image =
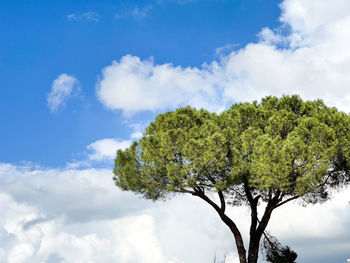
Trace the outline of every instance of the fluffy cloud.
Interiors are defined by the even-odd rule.
[[[80,86],[78,80],[74,77],[67,74],[61,74],[53,81],[52,85],[51,90],[47,97],[47,102],[49,109],[50,107],[51,112],[56,112],[59,108],[60,107],[64,106],[66,100],[70,97],[75,93],[78,93],[80,90]]]
[[[116,191],[112,179],[112,173],[110,170],[98,169],[87,169],[83,170],[67,169],[38,169],[30,166],[26,167],[18,167],[7,164],[0,164],[0,193],[8,193],[16,203],[23,204],[35,204],[38,211],[45,211],[44,215],[37,216],[25,225],[30,225],[40,221],[48,221],[54,218],[63,217],[64,220],[71,222],[83,222],[91,220],[95,220],[118,217],[133,210],[138,209],[138,205],[145,205],[145,203],[139,203],[137,198],[128,193]],[[122,203],[131,203],[125,207]]]
[[[256,43],[250,43],[243,48],[221,57],[219,61],[214,61],[208,65],[204,65],[200,68],[176,66],[169,64],[156,65],[152,59],[142,60],[136,56],[127,55],[103,69],[101,79],[97,84],[97,93],[100,100],[106,107],[131,114],[138,111],[170,109],[184,105],[190,105],[198,108],[203,107],[213,111],[219,111],[236,101],[251,101],[267,95],[299,94],[306,99],[322,98],[328,105],[335,106],[346,112],[350,112],[350,93],[347,89],[350,85],[350,51],[348,44],[350,40],[348,32],[350,25],[350,5],[348,0],[327,1],[311,0],[306,1],[298,0],[286,0],[281,3],[282,14],[280,18],[282,26],[277,30],[266,28],[262,29],[259,35],[261,39]]]
[[[115,187],[112,180],[112,172],[108,170],[86,169],[81,170],[71,169],[51,169],[17,166],[9,164],[0,164],[0,209],[7,212],[0,218],[0,262],[73,262],[111,262],[130,263],[134,262],[157,263],[203,262],[213,256],[215,252],[222,254],[231,248],[230,236],[223,227],[212,222],[217,220],[215,213],[209,213],[205,205],[196,203],[192,198],[179,198],[169,202],[166,206],[162,203],[155,203],[139,199],[133,194],[126,192],[122,192]],[[206,217],[211,224],[197,225],[201,218]],[[215,239],[205,232],[216,233]],[[200,241],[197,240],[200,232],[203,236]],[[198,211],[193,215],[193,207]],[[191,213],[190,219],[186,213]],[[194,249],[188,250],[189,246]]]
[[[129,147],[132,143],[134,141],[142,137],[142,133],[146,127],[145,123],[134,123],[129,125],[132,131],[129,139],[125,140],[114,138],[106,138],[98,140],[92,143],[87,146],[87,151],[88,149],[87,156],[89,161],[81,161],[75,162],[68,164],[72,167],[77,166],[75,167],[86,166],[90,166],[92,161],[111,161],[116,157],[116,153],[119,149],[123,150]]]
[[[0,164],[0,210],[6,211],[0,219],[0,262],[50,262],[58,262],[71,263],[75,262],[166,263],[178,263],[211,262],[215,254],[221,259],[227,251],[229,263],[238,263],[234,247],[232,235],[220,220],[213,209],[202,201],[191,196],[178,196],[166,202],[152,202],[140,199],[131,193],[118,190],[112,183],[112,171],[101,169],[49,169],[45,168],[16,166],[9,164]],[[281,208],[273,215],[269,230],[279,237],[281,241],[293,247],[298,252],[300,261],[308,263],[327,258],[327,262],[344,262],[350,247],[349,239],[350,207],[348,203],[350,193],[348,189],[335,195],[333,201],[320,205],[308,207],[300,207],[293,203]],[[229,208],[227,213],[235,220],[247,241],[249,230],[249,210],[244,207]]]
[[[127,113],[132,113],[145,110],[155,110],[178,106],[184,104],[189,104],[199,107],[205,107],[214,110],[218,110],[223,107],[219,103],[220,99],[216,89],[216,73],[212,74],[217,69],[212,65],[207,69],[189,68],[175,67],[171,64],[155,65],[152,59],[143,61],[138,57],[127,55],[122,58],[120,62],[114,61],[113,64],[103,69],[102,78],[97,85],[97,93],[99,98],[106,107],[113,109],[120,109]]]
[[[121,140],[110,138],[106,138],[94,142],[88,145],[87,148],[90,152],[88,156],[90,160],[98,161],[107,160],[111,160],[115,158],[116,157],[116,153],[119,149],[123,150],[130,146],[132,142],[131,140]]]
[[[322,28],[322,27],[326,27],[342,18],[349,16],[350,5],[349,1],[343,0],[335,0],[331,2],[324,0],[309,0],[305,1],[301,0],[284,0],[280,5],[282,12],[281,21],[291,26],[294,32],[299,32],[303,35],[307,36]]]

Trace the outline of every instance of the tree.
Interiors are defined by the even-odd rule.
[[[203,200],[213,208],[232,233],[234,238],[241,263],[257,263],[261,238],[275,209],[293,200],[299,199],[304,205],[312,203],[323,202],[327,200],[332,189],[341,187],[349,182],[350,152],[350,116],[324,104],[321,100],[311,101],[303,101],[298,95],[280,97],[265,97],[259,102],[235,104],[220,114],[210,113],[204,109],[198,110],[188,107],[158,115],[155,120],[146,129],[141,139],[124,151],[119,150],[115,159],[114,180],[117,186],[124,190],[130,190],[152,200],[165,199],[175,194],[182,193],[190,194]],[[226,205],[246,205],[250,207],[251,218],[249,246],[245,247],[241,233],[236,224],[227,214]],[[264,205],[264,213],[259,217],[257,208],[259,204]]]

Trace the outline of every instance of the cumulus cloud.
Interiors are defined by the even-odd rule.
[[[55,112],[61,107],[65,105],[65,101],[71,97],[75,93],[81,92],[80,91],[80,86],[78,80],[74,77],[64,73],[64,74],[59,75],[53,82],[51,88],[51,90],[47,97],[47,104],[51,111],[51,112]]]
[[[88,156],[90,160],[100,161],[105,160],[111,160],[115,158],[116,157],[116,153],[119,149],[123,150],[130,146],[132,142],[131,140],[120,140],[112,138],[106,138],[94,142],[88,145],[87,148],[90,152]]]
[[[73,21],[87,21],[98,22],[100,18],[100,16],[99,14],[95,12],[89,11],[90,12],[80,13],[75,13],[69,14],[67,15],[67,19]]]
[[[100,81],[97,84],[97,94],[101,102],[108,108],[131,114],[137,111],[170,109],[184,105],[190,105],[198,108],[203,107],[213,111],[219,111],[236,101],[248,101],[257,100],[266,95],[300,94],[304,99],[312,99],[321,98],[329,105],[337,107],[346,112],[350,112],[350,93],[348,88],[350,84],[350,51],[348,44],[350,40],[348,32],[350,25],[350,5],[348,0],[327,1],[311,0],[307,1],[297,0],[286,0],[280,4],[282,12],[280,19],[282,24],[280,28],[276,29],[263,28],[259,34],[260,40],[256,43],[249,43],[245,47],[221,56],[219,60],[199,67],[185,67],[168,64],[157,64],[151,59],[142,60],[138,57],[127,55],[103,69]]]
[[[0,219],[0,262],[30,263],[35,262],[111,262],[130,263],[134,262],[157,263],[202,262],[213,256],[215,252],[222,254],[227,250],[231,249],[231,242],[222,236],[229,236],[224,227],[213,224],[201,225],[196,224],[201,218],[206,217],[211,222],[217,219],[214,213],[208,215],[206,206],[198,204],[191,198],[183,198],[171,200],[166,206],[162,203],[155,203],[139,199],[131,193],[119,191],[113,184],[111,171],[100,169],[52,169],[17,166],[9,164],[0,164],[0,209],[7,212]],[[217,232],[214,239],[205,232],[212,233]],[[199,242],[197,239],[200,232],[203,237]],[[197,210],[196,215],[192,215],[194,206]],[[190,212],[192,217],[187,218]],[[194,248],[188,251],[188,247]]]
[[[145,122],[141,122],[139,123],[134,123],[128,124],[129,128],[131,129],[129,139],[111,138],[105,138],[97,140],[91,143],[86,147],[86,151],[82,154],[83,158],[79,160],[72,160],[66,164],[65,169],[72,169],[85,168],[92,167],[98,165],[104,168],[109,167],[113,165],[113,159],[115,159],[118,150],[124,150],[130,146],[131,146],[132,142],[141,138],[144,130],[148,124]]]
[[[199,107],[205,107],[214,110],[220,110],[223,106],[219,103],[221,99],[215,88],[216,88],[215,81],[217,77],[213,72],[220,69],[212,65],[207,69],[175,67],[171,64],[155,65],[152,59],[142,61],[139,57],[128,55],[122,58],[120,62],[115,61],[109,66],[103,69],[102,78],[97,85],[97,94],[102,103],[107,107],[115,110],[119,109],[127,113],[133,113],[139,111],[164,109],[170,107],[175,107],[184,104],[189,104]]]
[[[137,209],[139,205],[145,205],[130,193],[116,191],[112,179],[112,171],[108,169],[84,169],[80,170],[74,169],[48,169],[18,166],[19,167],[8,164],[0,164],[0,182],[1,180],[0,193],[8,193],[16,203],[25,204],[34,204],[38,211],[45,211],[44,214],[37,213],[33,218],[26,219],[23,223],[26,229],[34,224],[61,217],[65,220],[71,222],[82,222],[94,220],[119,217],[126,213],[132,212],[133,209]],[[125,202],[130,204],[123,206]]]
[[[165,263],[180,263],[211,262],[215,254],[221,259],[226,252],[230,263],[238,263],[233,241],[233,237],[212,208],[199,199],[188,195],[178,196],[166,202],[152,202],[140,199],[130,192],[122,192],[113,185],[111,171],[103,169],[51,169],[28,166],[16,166],[9,164],[0,164],[0,210],[6,211],[0,219],[0,262],[30,263],[35,262],[111,262],[130,263],[134,262]],[[295,204],[290,204],[274,212],[269,230],[280,238],[283,243],[290,245],[297,250],[301,262],[314,262],[315,258],[327,258],[329,262],[343,262],[350,248],[349,237],[350,211],[349,207],[350,193],[347,189],[335,195],[333,201],[320,205],[308,207],[300,207]],[[228,207],[227,213],[236,221],[243,234],[246,244],[249,233],[249,210],[245,207]]]

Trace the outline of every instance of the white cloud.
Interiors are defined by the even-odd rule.
[[[189,195],[179,196],[165,202],[152,202],[140,199],[130,192],[122,192],[114,186],[111,171],[102,169],[50,169],[14,166],[9,164],[0,164],[0,210],[6,211],[0,219],[0,262],[63,262],[67,263],[80,262],[109,262],[132,263],[136,262],[169,263],[187,263],[204,262],[211,263],[215,253],[219,259],[227,252],[229,263],[237,263],[237,255],[234,248],[232,235],[220,220],[214,210],[202,201]],[[348,239],[350,218],[350,193],[347,189],[336,195],[333,200],[323,205],[311,206],[305,208],[292,204],[281,208],[274,213],[269,229],[285,244],[291,245],[299,253],[299,262],[315,262],[318,253],[323,258],[335,258],[334,262],[342,262],[341,257],[346,257],[350,247]],[[236,208],[228,207],[228,214],[236,221],[246,241],[249,233],[249,210],[245,207]]]
[[[330,2],[326,0],[286,0],[281,3],[282,15],[280,19],[283,22],[291,26],[293,31],[298,32],[304,35],[308,35],[312,34],[319,29],[323,27],[327,27],[333,23],[345,17],[349,16],[350,2],[346,0],[334,0]]]
[[[141,138],[143,134],[144,131],[149,124],[149,122],[145,122],[141,123],[133,123],[128,126],[132,129],[132,131],[130,135],[130,139],[136,140]]]
[[[61,107],[65,105],[65,101],[69,98],[75,93],[78,93],[80,90],[80,86],[78,80],[74,77],[64,73],[60,75],[53,81],[52,85],[51,90],[47,97],[47,102],[49,109],[50,107],[51,112],[55,112]]]
[[[76,13],[68,14],[67,17],[68,20],[77,21],[87,21],[98,22],[100,18],[100,16],[99,14],[95,12],[89,11],[90,12],[80,13]]]
[[[94,142],[88,145],[87,148],[90,152],[88,155],[89,159],[95,161],[110,160],[114,159],[116,157],[116,153],[119,149],[123,150],[130,146],[132,142],[131,140],[120,140],[112,138],[106,138]]]
[[[131,193],[122,192],[115,187],[112,178],[112,172],[108,170],[86,169],[82,170],[70,169],[52,169],[21,167],[8,164],[0,164],[0,209],[7,212],[0,218],[0,259],[4,262],[57,262],[111,262],[130,263],[135,262],[164,263],[203,262],[214,255],[215,251],[221,254],[226,250],[231,249],[231,239],[222,242],[222,234],[231,236],[223,231],[224,227],[219,225],[219,231],[214,240],[205,234],[206,230],[213,233],[218,226],[210,225],[205,226],[196,224],[200,219],[205,217],[210,221],[217,218],[215,214],[208,215],[206,207],[191,202],[191,198],[181,198],[170,201],[167,205],[139,199]],[[180,210],[193,214],[194,206],[199,211],[189,217]],[[203,238],[198,241],[198,234],[204,231]],[[187,247],[193,247],[190,251]]]
[[[234,48],[236,48],[240,45],[236,43],[234,44],[228,44],[222,47],[216,48],[215,51],[215,55],[218,57],[223,57],[232,52]]]
[[[212,110],[220,110],[222,107],[216,88],[220,88],[215,85],[217,76],[215,72],[218,68],[213,65],[206,69],[174,67],[172,64],[155,65],[152,60],[146,60],[142,61],[138,57],[127,55],[122,58],[120,62],[115,61],[109,66],[103,69],[102,78],[97,85],[97,93],[99,98],[106,107],[113,109],[120,109],[129,114],[139,111],[164,109],[170,107],[175,107],[184,104],[190,104],[194,106],[208,108]]]
[[[118,149],[123,150],[129,147],[132,143],[132,142],[141,138],[144,130],[147,126],[146,123],[133,123],[128,125],[131,130],[129,139],[107,138],[100,139],[95,141],[86,146],[87,151],[83,155],[84,158],[80,160],[73,160],[67,163],[65,167],[67,169],[73,169],[93,167],[93,165],[99,164],[97,165],[114,164],[111,161],[115,159]],[[105,166],[102,167],[106,168]]]
[[[259,42],[249,44],[242,48],[227,55],[223,55],[220,60],[201,67],[185,67],[168,64],[156,65],[152,59],[144,60],[134,56],[127,55],[103,69],[101,79],[97,84],[97,93],[100,100],[106,107],[115,110],[121,110],[128,115],[138,111],[171,109],[184,105],[207,108],[212,111],[219,111],[236,101],[251,101],[267,95],[299,94],[305,99],[311,99],[322,98],[328,105],[335,106],[346,112],[350,112],[350,77],[348,73],[350,69],[350,50],[348,46],[350,39],[348,32],[350,25],[350,3],[346,0],[329,1],[323,0],[287,0],[281,3],[282,14],[280,18],[283,25],[276,30],[265,28],[261,29]]]

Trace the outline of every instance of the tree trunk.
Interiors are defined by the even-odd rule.
[[[237,249],[239,257],[240,263],[247,263],[246,252],[244,245],[243,239],[239,230],[236,225],[225,213],[225,203],[224,199],[222,195],[220,196],[221,202],[221,207],[220,207],[214,202],[204,194],[204,192],[200,189],[194,189],[195,191],[191,193],[191,194],[199,197],[205,201],[213,207],[216,211],[220,217],[223,222],[228,226],[232,233],[235,239]]]
[[[222,193],[219,193],[221,204],[221,206],[219,206],[204,194],[204,191],[200,189],[194,189],[194,192],[190,192],[191,194],[199,197],[205,201],[213,207],[216,211],[220,217],[223,222],[228,226],[232,233],[234,237],[239,257],[240,263],[257,263],[259,252],[260,241],[270,219],[271,214],[273,210],[276,206],[277,201],[280,193],[276,194],[268,203],[265,210],[264,214],[261,220],[258,225],[257,204],[260,196],[253,199],[251,195],[247,198],[250,199],[251,209],[251,216],[250,241],[249,246],[248,255],[247,255],[242,236],[239,230],[233,220],[225,214],[225,201]]]
[[[259,252],[260,242],[261,237],[254,236],[250,238],[250,243],[248,253],[248,263],[257,263],[258,259]]]
[[[218,213],[222,221],[228,226],[232,233],[235,239],[237,249],[239,257],[240,263],[247,263],[246,252],[244,245],[243,239],[239,230],[236,225],[232,220],[232,219],[227,216],[224,212],[223,210],[216,206],[217,207],[214,206],[215,209]]]
[[[220,215],[221,218],[224,222],[230,229],[234,236],[238,253],[239,257],[240,263],[247,263],[246,255],[246,251],[244,245],[242,237],[236,226],[231,219],[230,220],[226,220],[227,217],[229,219],[225,214],[222,215],[224,216]]]
[[[259,221],[259,225],[257,226],[258,219],[257,214],[257,202],[251,203],[251,211],[252,211],[251,215],[252,219],[250,233],[250,240],[248,254],[248,263],[257,263],[259,254],[260,242],[262,236],[267,226],[271,216],[272,212],[274,209],[277,202],[278,196],[279,198],[279,192],[273,199],[269,201],[265,209],[265,211],[262,217],[261,221]]]

